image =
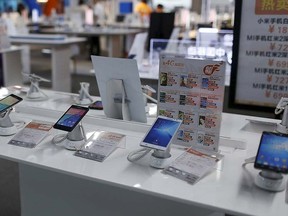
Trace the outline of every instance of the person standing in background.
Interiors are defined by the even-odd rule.
[[[17,7],[17,11],[19,15],[16,20],[15,25],[16,29],[18,34],[28,34],[29,32],[28,27],[27,29],[27,25],[29,22],[28,15],[28,11],[26,7],[23,3],[18,3]]]
[[[96,25],[100,25],[100,26],[105,24],[106,18],[105,9],[103,3],[104,5],[104,2],[100,0],[94,0],[94,5],[93,9],[95,20]]]
[[[147,0],[140,0],[142,1],[138,3],[135,7],[134,12],[139,14],[141,18],[142,16],[142,18],[145,17],[149,17],[153,10],[152,9],[149,5],[148,6]]]
[[[164,11],[164,6],[162,4],[158,4],[156,7],[155,12],[158,13],[163,13]]]
[[[47,3],[46,2],[43,9],[43,13],[46,17],[50,17],[52,13],[52,11],[56,11],[56,10],[58,6],[58,0],[48,0]]]

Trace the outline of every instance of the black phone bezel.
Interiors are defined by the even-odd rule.
[[[53,126],[53,128],[63,130],[69,132],[70,132],[74,129],[87,113],[89,110],[89,108],[88,107],[84,107],[75,105],[71,105],[65,112],[57,121]],[[76,109],[83,110],[85,111],[83,115],[79,118],[75,124],[71,127],[64,126],[59,124],[59,121],[63,118],[61,117],[65,116],[70,109]]]
[[[271,167],[271,165],[265,165],[261,164],[261,165],[257,163],[257,160],[262,143],[263,138],[264,134],[270,134],[282,137],[287,137],[288,139],[288,134],[277,133],[275,132],[267,131],[263,131],[261,137],[257,152],[254,163],[254,168],[257,169],[266,170],[275,172],[279,173],[288,174],[288,168],[284,169],[280,169],[276,167]]]
[[[16,98],[18,100],[16,102],[10,105],[4,109],[2,110],[0,110],[0,114],[4,113],[5,112],[10,108],[17,104],[18,103],[24,99],[14,94],[11,94],[1,99],[0,102],[1,104],[1,100],[2,101],[10,97]]]

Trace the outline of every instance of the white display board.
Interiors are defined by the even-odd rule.
[[[253,0],[245,1],[236,0],[236,12],[234,32],[234,42],[231,81],[231,105],[250,109],[269,110],[273,111],[281,97],[288,97],[288,63],[287,59],[288,55],[288,18],[287,20],[288,9],[286,1],[275,1]]]
[[[190,146],[207,150],[218,151],[221,116],[223,106],[225,71],[225,63],[221,61],[194,59],[190,59],[180,56],[166,55],[164,54],[160,56],[158,91],[158,115],[166,116],[171,118],[184,120],[177,134],[172,143],[184,146]]]

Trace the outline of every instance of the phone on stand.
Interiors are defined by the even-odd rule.
[[[102,101],[96,101],[94,102],[88,106],[90,109],[103,110],[103,108]]]
[[[178,130],[182,122],[182,120],[178,119],[172,119],[167,117],[159,116],[158,117],[149,130],[142,141],[141,140],[140,146],[145,147],[151,148],[153,149],[165,151],[167,149],[171,142],[174,136]]]
[[[72,105],[60,118],[54,125],[53,128],[62,130],[70,132],[74,129],[81,120],[86,114],[89,110],[89,108],[75,105]]]
[[[4,98],[0,100],[0,114],[4,112],[8,109],[15,105],[16,104],[23,100],[22,98],[16,95],[12,94],[9,95]]]
[[[279,133],[271,132],[264,131],[262,134],[254,165],[255,168],[264,170],[273,171],[278,173],[282,173],[287,174],[288,172],[288,135]]]

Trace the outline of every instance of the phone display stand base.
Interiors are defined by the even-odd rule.
[[[280,123],[278,123],[276,127],[276,131],[280,133],[287,134],[288,134],[288,128]]]
[[[26,95],[26,99],[32,101],[41,101],[48,100],[48,96],[41,90],[40,91],[39,85],[39,81],[37,80],[31,80],[31,84],[29,89]]]
[[[156,150],[151,154],[150,161],[150,166],[158,169],[162,169],[166,167],[168,164],[171,157],[170,150],[170,149],[165,150],[167,151]]]
[[[80,105],[88,105],[92,103],[93,101],[93,100],[89,93],[89,88],[90,84],[86,82],[80,82],[80,86],[81,88],[79,92],[79,97],[75,99],[75,102]]]
[[[10,127],[0,127],[0,136],[7,136],[12,135],[17,133],[17,129],[14,125]]]
[[[45,93],[39,92],[34,92],[30,93],[28,92],[26,96],[27,101],[28,100],[35,101],[43,101],[48,99],[47,95],[43,94]]]
[[[74,150],[72,151],[79,150],[86,142],[86,137],[83,128],[83,126],[78,124],[74,129],[65,136],[64,137],[61,135],[57,137],[57,136],[54,137],[52,142],[69,150]],[[59,139],[61,140],[56,140]]]
[[[12,110],[13,109],[10,109],[6,111],[0,118],[0,136],[7,136],[12,135],[17,133],[17,130],[15,126],[12,122],[9,116],[9,115]]]
[[[255,180],[255,185],[262,189],[274,192],[279,192],[284,190],[285,188],[285,182],[283,176],[279,173],[268,171],[260,171]]]
[[[83,126],[80,124],[78,124],[72,131],[67,134],[67,138],[64,147],[69,150],[77,150],[81,148],[81,147],[86,141],[85,135],[83,130]]]
[[[90,98],[85,98],[81,100],[78,98],[76,99],[75,100],[76,104],[81,105],[88,105],[92,103],[94,101],[89,99]]]

